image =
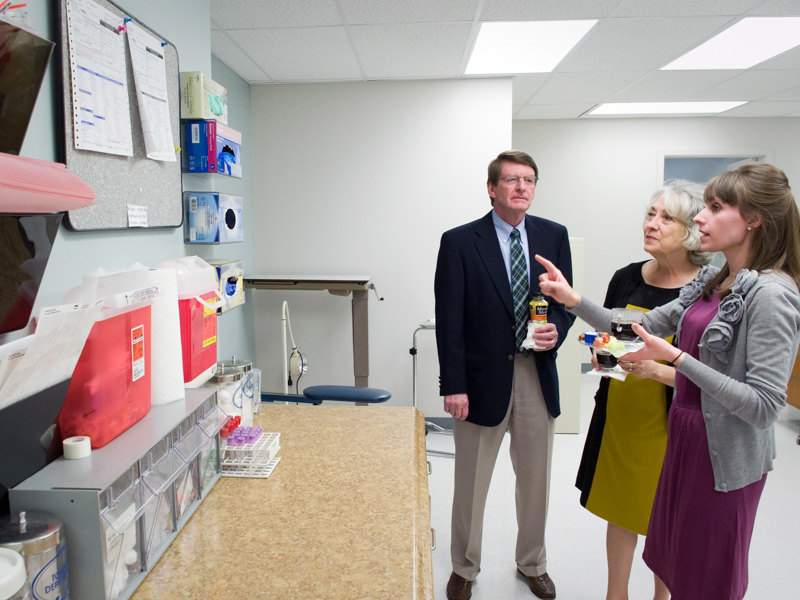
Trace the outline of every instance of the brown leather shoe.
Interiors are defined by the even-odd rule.
[[[535,596],[542,599],[551,599],[556,597],[556,592],[554,583],[547,573],[545,573],[539,576],[527,576],[518,570],[522,576],[526,579],[529,587]]]
[[[469,600],[471,597],[471,593],[472,581],[467,580],[453,572],[447,584],[446,592],[448,600]]]

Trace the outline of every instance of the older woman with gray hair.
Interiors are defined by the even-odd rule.
[[[596,404],[587,436],[576,483],[581,492],[580,502],[587,510],[608,521],[606,542],[608,565],[607,600],[627,600],[630,575],[638,535],[646,535],[667,440],[667,414],[671,401],[675,375],[673,367],[653,361],[619,362],[620,367],[629,373],[624,381],[603,377],[595,397]],[[695,278],[703,265],[709,263],[713,255],[700,251],[700,233],[692,218],[704,208],[702,184],[674,179],[655,192],[646,205],[643,227],[644,249],[653,259],[631,264],[617,271],[609,284],[604,304],[606,308],[628,307],[649,310],[678,298],[681,287]],[[655,576],[655,600],[666,600],[669,596],[667,587]],[[597,370],[598,365],[593,354],[592,362]]]

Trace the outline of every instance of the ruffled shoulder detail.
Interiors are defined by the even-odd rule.
[[[757,281],[759,274],[756,270],[742,269],[737,275],[731,288],[731,293],[738,294],[743,296],[748,293],[748,292]]]
[[[745,307],[744,297],[757,281],[759,273],[753,270],[742,269],[737,275],[731,288],[731,293],[720,302],[717,314],[721,322],[713,323],[708,329],[707,343],[711,352],[715,354],[720,361],[727,364],[726,352],[731,346],[734,334],[734,326],[742,319]]]
[[[692,305],[700,296],[704,287],[719,271],[718,267],[713,267],[709,265],[704,265],[694,280],[684,285],[681,289],[679,295],[679,299],[682,306],[686,308]]]

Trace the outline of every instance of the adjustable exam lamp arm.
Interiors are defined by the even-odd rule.
[[[286,349],[286,337],[287,325],[292,346],[292,351],[296,351],[296,347],[291,328],[288,306],[288,302],[284,301],[282,305],[282,315],[281,319],[282,325],[282,345],[281,350],[283,358],[283,369],[282,373],[283,383],[283,390],[284,394],[288,394],[288,359]]]

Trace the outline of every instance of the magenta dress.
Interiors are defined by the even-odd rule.
[[[745,594],[748,583],[748,554],[757,507],[766,479],[766,473],[760,480],[740,489],[727,492],[716,492],[701,404],[700,388],[677,372],[674,399],[669,413],[667,447],[650,520],[643,557],[647,565],[667,586],[674,600],[740,600]],[[720,300],[716,296],[707,300],[701,298],[690,307],[684,317],[681,333],[680,349],[698,359],[698,344],[704,330],[716,313]]]

